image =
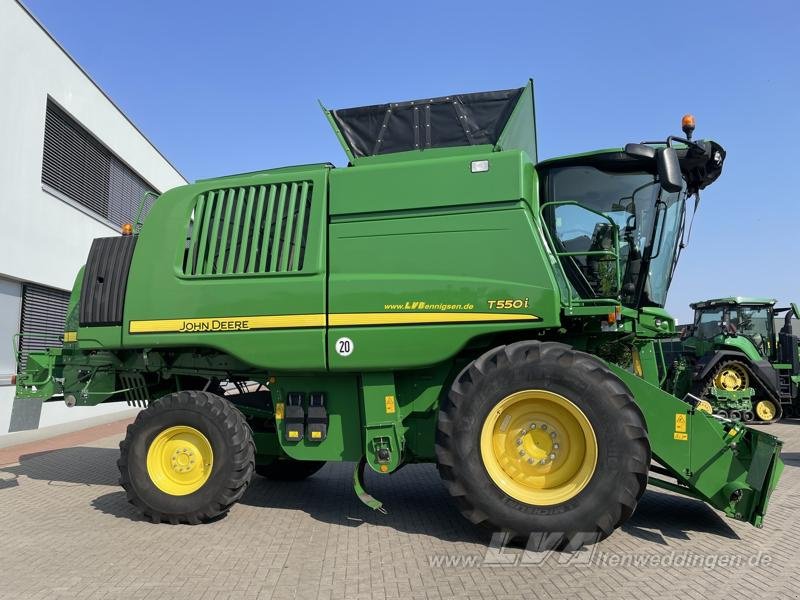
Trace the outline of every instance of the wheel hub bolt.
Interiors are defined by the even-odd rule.
[[[542,430],[545,431],[547,430],[547,426],[546,424],[542,424],[541,427]]]
[[[551,453],[549,456],[550,461],[551,460],[555,460],[556,456],[556,454],[555,453]]]
[[[520,438],[519,437],[516,441],[516,443],[518,446],[522,444],[522,439]]]
[[[170,460],[173,470],[178,473],[186,473],[192,470],[195,464],[194,451],[189,448],[178,448],[173,453]]]

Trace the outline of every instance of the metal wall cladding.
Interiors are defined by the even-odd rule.
[[[81,292],[79,312],[79,322],[81,326],[122,325],[124,302],[129,271],[137,238],[133,235],[108,238],[98,238],[93,241],[87,260]]]
[[[46,111],[42,171],[42,182],[62,194],[84,206],[100,216],[118,225],[132,221],[136,218],[144,193],[156,189],[136,173],[55,103],[48,98]],[[145,203],[142,218],[146,215],[153,201]]]
[[[66,315],[70,296],[69,292],[34,284],[24,284],[20,329],[21,335],[19,344],[20,358],[19,373],[24,372],[27,361],[27,356],[30,351],[39,351],[62,346],[61,337],[64,332]]]
[[[185,276],[209,276],[238,275],[301,271],[303,267],[311,209],[312,187],[311,180],[286,183],[228,188],[209,191],[196,197],[186,236],[186,248],[180,268]]]

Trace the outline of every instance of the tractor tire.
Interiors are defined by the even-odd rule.
[[[605,538],[632,515],[647,484],[651,453],[645,421],[628,388],[599,359],[560,343],[526,341],[494,348],[469,364],[456,378],[440,408],[436,437],[436,455],[441,478],[463,515],[472,522],[504,533],[514,540],[526,539],[529,550],[572,550]]]
[[[255,472],[259,475],[268,479],[276,481],[301,481],[317,473],[326,463],[325,461],[311,461],[295,460],[287,458],[279,458],[270,463],[257,465],[255,467]]]
[[[121,455],[118,461],[122,485],[130,502],[155,523],[162,522],[195,524],[213,519],[227,512],[232,505],[240,499],[248,487],[254,468],[255,449],[250,429],[241,413],[226,400],[210,392],[196,391],[183,391],[167,395],[151,403],[128,427],[126,437],[120,444]]]

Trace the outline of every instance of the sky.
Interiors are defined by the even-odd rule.
[[[664,2],[476,2],[460,1],[348,2],[190,1],[26,0],[30,10],[188,180],[286,165],[328,161],[342,167],[347,161],[317,103],[336,108],[522,86],[530,76],[535,82],[539,159],[680,134],[680,117],[689,111],[697,118],[696,138],[716,139],[728,151],[723,176],[703,193],[689,246],[683,252],[666,306],[682,323],[691,317],[690,301],[730,295],[769,296],[783,302],[800,301],[797,261],[800,256],[800,196],[793,185],[800,168],[800,3],[794,1]]]

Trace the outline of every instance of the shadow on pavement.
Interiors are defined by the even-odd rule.
[[[692,533],[712,534],[727,539],[741,539],[726,521],[726,517],[701,501],[658,491],[649,488],[641,499],[634,515],[622,526],[622,530],[637,538],[657,544],[664,545],[668,543],[667,539],[689,540]]]
[[[299,482],[276,482],[254,475],[249,488],[239,503],[246,506],[285,511],[301,511],[320,522],[354,528],[367,523],[409,533],[420,533],[446,540],[488,544],[491,535],[474,527],[457,512],[439,481],[435,468],[415,466],[407,466],[391,478],[367,477],[368,490],[385,503],[388,514],[375,512],[360,503],[352,489],[352,471],[355,466],[350,463],[327,465],[314,476]],[[101,496],[92,501],[93,508],[116,517],[147,521],[128,503],[123,490]],[[265,515],[264,519],[274,519],[275,515]]]
[[[0,467],[0,489],[16,486],[8,481],[16,481],[18,477],[23,476],[31,479],[48,481],[53,485],[104,485],[109,486],[118,485],[119,475],[116,464],[119,453],[117,449],[86,447],[72,447],[61,449],[29,454],[21,456],[18,464]]]
[[[800,467],[800,452],[785,452],[781,454],[781,458],[787,466]]]
[[[372,511],[358,501],[352,489],[352,463],[330,463],[308,480],[297,482],[274,482],[255,475],[240,504],[289,511],[302,511],[317,521],[351,527],[367,523],[407,533],[420,533],[444,540],[487,544],[490,536],[474,526],[461,516],[441,483],[434,465],[409,465],[387,478],[368,472],[366,483],[369,492],[384,503],[387,514]],[[73,447],[22,456],[19,464],[0,468],[0,491],[18,486],[20,477],[46,481],[55,486],[84,485],[118,486],[119,477],[117,466],[118,450],[109,448]],[[668,539],[688,539],[692,532],[710,533],[728,539],[739,539],[719,513],[700,501],[651,490],[642,497],[634,516],[621,528],[627,533],[643,540],[661,545],[666,544]],[[128,501],[122,489],[96,497],[91,503],[96,510],[118,517],[138,521],[146,521]],[[800,464],[800,453],[785,453],[787,464]]]
[[[317,475],[301,482],[275,482],[256,476],[241,503],[255,506],[301,510],[317,521],[353,527],[366,523],[407,533],[420,533],[444,540],[488,544],[492,534],[476,527],[462,517],[442,485],[435,467],[431,465],[407,465],[391,476],[382,476],[367,472],[365,484],[368,492],[384,503],[385,514],[369,509],[357,499],[352,487],[352,475],[355,465],[351,463],[327,464]]]

